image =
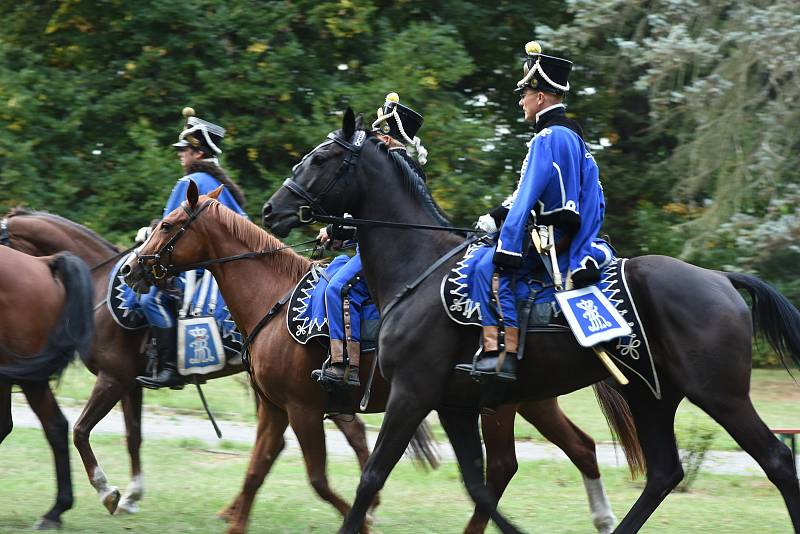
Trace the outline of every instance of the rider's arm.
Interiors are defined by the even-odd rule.
[[[496,265],[511,267],[517,267],[521,265],[524,252],[528,222],[531,211],[555,172],[552,153],[547,137],[537,137],[531,144],[528,156],[528,163],[520,182],[518,193],[502,227],[493,260]]]

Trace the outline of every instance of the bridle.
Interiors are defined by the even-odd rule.
[[[231,256],[227,256],[193,263],[176,265],[172,261],[172,256],[176,243],[186,232],[191,225],[209,205],[220,203],[214,199],[208,199],[192,210],[185,201],[181,203],[181,208],[190,216],[185,222],[168,241],[161,246],[154,254],[140,254],[138,248],[135,252],[138,259],[138,263],[142,268],[145,274],[145,278],[153,282],[161,281],[168,276],[195,269],[204,269],[214,265],[222,264],[240,260],[258,258],[277,253],[281,251],[316,242],[316,238],[311,239],[300,242],[262,250],[245,252]],[[165,264],[161,261],[165,256],[169,256],[169,263]],[[148,270],[147,261],[153,261]]]
[[[348,141],[332,132],[327,135],[328,141],[324,142],[307,154],[303,158],[293,169],[292,175],[283,182],[282,187],[304,200],[307,204],[299,206],[296,211],[286,212],[296,215],[301,224],[308,224],[316,221],[356,227],[371,226],[376,226],[404,229],[421,229],[437,231],[473,233],[484,233],[483,231],[469,228],[420,224],[378,220],[363,219],[330,215],[322,206],[325,196],[331,192],[340,180],[348,181],[354,172],[367,136],[367,132],[363,130],[357,130],[354,135],[352,141]],[[332,141],[346,149],[347,153],[336,173],[319,193],[310,192],[296,181],[297,169],[320,148],[329,145]]]
[[[146,262],[153,260],[149,273],[155,281],[162,281],[168,274],[176,272],[176,267],[171,262],[174,249],[176,243],[186,232],[191,225],[207,207],[216,201],[213,199],[208,199],[195,209],[191,209],[186,201],[181,203],[181,208],[187,213],[189,217],[181,227],[153,254],[144,255],[139,253],[138,248],[135,252],[140,266],[147,272]],[[165,255],[169,256],[170,264],[164,265],[161,260]]]
[[[352,141],[345,140],[334,132],[329,133],[327,137],[330,141],[323,143],[305,156],[294,168],[291,176],[283,182],[282,186],[308,203],[301,206],[296,210],[299,221],[304,224],[310,223],[317,219],[314,215],[329,215],[322,206],[324,199],[334,188],[340,180],[348,181],[353,173],[358,162],[367,133],[362,130],[357,130],[354,135]],[[295,180],[297,170],[307,158],[311,157],[320,147],[326,146],[332,142],[336,143],[346,149],[347,153],[338,170],[319,193],[311,193]]]

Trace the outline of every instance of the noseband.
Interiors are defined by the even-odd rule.
[[[180,207],[190,216],[187,220],[176,233],[153,254],[145,255],[139,254],[138,248],[135,252],[139,265],[146,270],[147,268],[146,262],[152,260],[153,262],[150,266],[150,274],[154,280],[159,281],[164,279],[170,272],[174,270],[174,266],[171,262],[175,245],[179,239],[183,236],[190,226],[208,206],[212,204],[216,200],[211,199],[207,200],[193,211],[189,208],[187,202],[182,202]],[[164,265],[161,261],[164,255],[169,255],[170,264]]]
[[[296,169],[302,165],[302,161],[297,166],[291,176],[285,180],[282,186],[308,203],[299,207],[297,213],[300,222],[306,224],[314,221],[314,214],[327,215],[322,203],[326,195],[330,193],[338,182],[343,179],[348,180],[354,171],[358,161],[366,136],[366,131],[360,130],[354,134],[352,141],[345,140],[334,133],[329,133],[327,138],[348,150],[347,154],[341,165],[334,176],[319,193],[311,193],[296,181]],[[303,157],[303,161],[314,153],[316,149]]]

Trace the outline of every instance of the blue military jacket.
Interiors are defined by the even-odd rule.
[[[605,252],[592,245],[601,227],[604,217],[605,203],[599,177],[599,170],[592,155],[578,134],[566,126],[555,124],[544,128],[531,139],[528,153],[522,165],[519,184],[507,216],[501,229],[495,254],[495,263],[508,266],[520,266],[528,240],[528,223],[532,215],[536,224],[554,224],[557,242],[566,235],[572,236],[568,254],[563,253],[559,259],[560,269],[574,271],[584,268],[589,260],[598,265],[605,259]]]
[[[190,179],[195,182],[201,195],[209,193],[221,185],[221,182],[209,174],[204,172],[195,172],[181,178],[175,185],[168,199],[164,210],[163,217],[165,217],[177,208],[186,198],[186,192],[188,188]],[[229,190],[225,187],[218,198],[221,203],[232,210],[246,217],[246,213],[238,204]]]

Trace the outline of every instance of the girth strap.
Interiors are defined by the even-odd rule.
[[[266,325],[270,321],[278,314],[280,310],[289,299],[293,291],[291,290],[276,302],[257,324],[250,333],[248,333],[242,345],[241,354],[243,365],[246,371],[250,374],[252,374],[249,355],[249,347],[258,334]]]

